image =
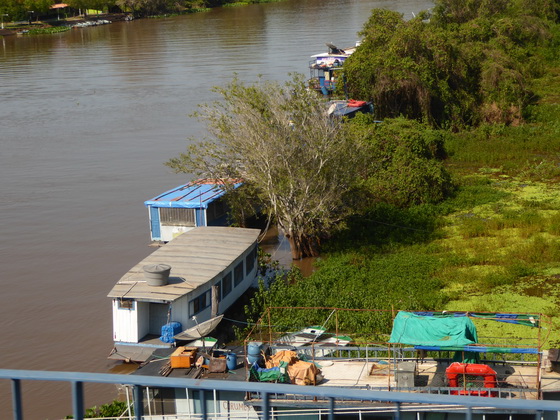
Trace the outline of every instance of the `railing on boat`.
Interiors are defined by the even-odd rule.
[[[288,394],[326,400],[326,406],[322,413],[328,416],[328,420],[333,420],[340,411],[336,406],[341,401],[352,401],[357,404],[366,401],[373,401],[391,404],[383,409],[390,408],[397,420],[401,418],[401,412],[412,410],[421,411],[434,407],[447,411],[454,410],[465,412],[465,420],[471,420],[473,414],[478,408],[523,411],[525,415],[531,413],[535,415],[535,420],[541,420],[546,412],[556,416],[560,415],[560,401],[551,401],[445,395],[426,393],[391,392],[368,389],[329,387],[298,386],[282,384],[245,382],[242,390],[251,393],[260,393],[260,418],[267,420],[272,418],[271,397]],[[200,390],[239,391],[240,382],[220,380],[200,380],[180,378],[94,373],[34,371],[0,369],[0,379],[12,381],[13,420],[23,420],[23,402],[21,382],[32,380],[66,382],[71,384],[73,415],[75,420],[82,420],[84,416],[84,383],[128,385],[133,387],[134,415],[135,420],[146,420],[150,416],[144,416],[144,388],[149,387]],[[214,418],[206,410],[204,392],[200,392],[202,413],[194,416],[184,416],[178,415],[166,416],[167,419],[198,419],[205,420]],[[418,404],[423,404],[419,409]]]

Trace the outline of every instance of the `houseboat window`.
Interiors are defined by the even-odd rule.
[[[249,253],[246,258],[245,267],[246,269],[245,274],[248,275],[253,269],[255,264],[257,253],[257,248],[255,245]]]
[[[195,226],[195,209],[177,208],[159,208],[161,225],[172,226]]]
[[[223,277],[222,282],[222,298],[223,298],[229,294],[232,290],[232,274],[233,273],[229,272]]]
[[[217,288],[217,293],[218,301],[219,303],[222,299],[221,288],[222,290],[222,283],[221,281],[215,284],[215,285]]]
[[[205,309],[211,305],[211,290],[207,290],[207,291],[203,293],[191,301],[191,316],[195,315]]]
[[[121,309],[134,309],[134,300],[130,299],[118,299],[118,308]]]
[[[234,269],[234,285],[235,287],[239,285],[243,280],[243,259]]]

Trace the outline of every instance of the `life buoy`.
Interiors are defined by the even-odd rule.
[[[466,387],[465,380],[470,380],[475,382],[477,388],[497,388],[497,373],[487,365],[481,364],[471,364],[454,362],[446,370],[446,375],[448,380],[449,386],[454,388],[461,387]],[[467,395],[492,397],[496,396],[497,392],[481,391],[470,391],[465,389],[460,391],[455,390],[450,392],[453,395]]]

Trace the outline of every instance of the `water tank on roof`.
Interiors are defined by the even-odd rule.
[[[143,267],[146,280],[149,286],[165,286],[168,282],[171,266],[164,264],[155,264],[153,265],[147,265]]]

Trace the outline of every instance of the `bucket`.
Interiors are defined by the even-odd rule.
[[[261,360],[261,355],[262,343],[258,342],[251,342],[250,344],[249,342],[247,354],[248,360],[251,365]]]
[[[167,284],[171,268],[171,266],[164,264],[156,264],[150,265],[143,266],[144,274],[148,286],[163,286]]]
[[[226,363],[228,370],[235,370],[237,366],[237,355],[234,353],[228,353],[226,357]]]

